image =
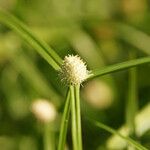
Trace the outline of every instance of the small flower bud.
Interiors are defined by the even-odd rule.
[[[31,109],[31,110],[33,113],[37,118],[38,119],[43,122],[51,122],[55,120],[57,112],[56,114],[56,111],[54,105],[48,101],[43,99],[37,99],[37,100],[33,102]]]
[[[65,56],[63,63],[61,67],[60,74],[60,78],[61,76],[62,81],[64,81],[68,84],[75,85],[80,84],[85,80],[86,80],[89,75],[89,70],[88,72],[87,67],[86,65],[81,58],[77,55],[73,56],[74,55],[67,55],[69,56]]]

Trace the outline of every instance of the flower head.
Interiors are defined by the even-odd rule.
[[[67,55],[69,56],[65,56],[63,63],[61,67],[60,74],[60,78],[61,76],[62,81],[64,81],[68,84],[77,85],[75,84],[80,84],[85,80],[86,80],[89,75],[89,70],[88,72],[87,67],[86,65],[81,58],[77,55],[73,56],[75,55]]]

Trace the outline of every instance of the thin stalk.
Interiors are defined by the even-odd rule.
[[[76,103],[76,109],[77,123],[77,131],[78,141],[79,149],[77,150],[82,150],[82,132],[81,123],[81,119],[80,104],[80,85],[76,85],[75,88]]]
[[[74,88],[71,84],[70,88],[71,100],[71,105],[72,119],[72,136],[73,146],[73,150],[80,150],[78,149],[78,145],[77,130],[77,126],[76,117],[76,113],[75,98],[75,93]]]
[[[43,141],[44,145],[44,150],[55,150],[54,138],[54,134],[51,128],[49,123],[45,123],[44,126],[44,137]]]
[[[134,68],[129,69],[129,77],[128,96],[127,106],[126,115],[126,120],[127,124],[130,129],[131,134],[134,134],[135,130],[135,116],[138,108],[137,95],[137,70],[134,66]],[[129,56],[132,60],[133,56],[134,58],[136,54],[132,51],[129,55],[131,56]]]
[[[123,139],[131,145],[135,147],[137,150],[149,150],[137,142],[132,139],[128,137],[124,136],[112,128],[100,122],[90,119],[87,120],[89,120],[96,126],[105,130],[113,134],[117,135],[121,138]]]
[[[131,133],[129,134],[133,137],[137,136],[135,134],[135,118],[138,107],[137,94],[137,70],[134,66],[134,68],[129,69],[129,79],[128,83],[129,81],[128,90],[128,97],[126,107],[126,122],[130,132]],[[134,58],[136,57],[136,53],[135,52],[131,50],[129,54],[130,59]]]
[[[140,65],[141,65],[145,64],[150,63],[150,57],[145,57],[137,59],[133,60],[130,60],[125,62],[112,65],[108,66],[109,67],[104,67],[101,69],[93,71],[91,75],[87,78],[87,80],[100,76],[104,75],[118,71],[125,69],[126,69]]]
[[[70,115],[70,93],[69,89],[67,93],[66,100],[64,110],[61,123],[60,131],[58,145],[58,150],[64,150],[66,141],[67,130],[69,117]]]

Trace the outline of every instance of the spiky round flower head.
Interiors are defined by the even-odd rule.
[[[63,64],[62,64],[60,72],[60,76],[63,82],[64,80],[66,84],[71,85],[69,84],[74,85],[80,84],[85,80],[86,80],[89,75],[89,70],[88,72],[87,67],[85,63],[78,55],[68,55],[67,57],[66,55],[63,61]]]

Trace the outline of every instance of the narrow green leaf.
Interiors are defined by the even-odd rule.
[[[133,60],[130,60],[125,62],[112,65],[109,65],[111,66],[100,68],[102,69],[92,71],[92,74],[86,79],[88,80],[94,78],[98,76],[100,76],[111,73],[125,69],[126,69],[140,65],[147,64],[145,63],[150,63],[150,57],[144,57],[142,58],[137,59]]]
[[[113,134],[115,134],[119,136],[121,138],[125,140],[127,141],[125,142],[127,142],[131,145],[138,149],[139,150],[149,150],[137,142],[132,139],[128,137],[124,136],[112,128],[104,124],[94,120],[90,119],[89,119],[94,125],[107,131]]]
[[[48,46],[45,42],[39,39],[29,30],[27,26],[20,21],[14,16],[8,13],[3,13],[5,12],[0,11],[0,22],[4,24],[12,29],[17,33],[26,41],[41,55],[55,70],[59,70],[60,69],[59,65],[62,63],[62,59],[57,55],[53,49]]]

